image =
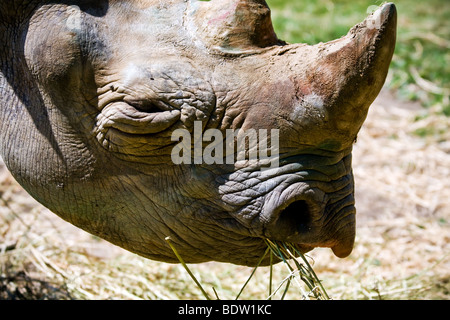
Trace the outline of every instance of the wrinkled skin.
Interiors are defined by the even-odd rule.
[[[213,260],[254,266],[265,250],[264,238],[295,243],[305,252],[316,247],[330,247],[339,258],[351,254],[355,233],[354,186],[351,165],[352,146],[370,106],[383,85],[395,46],[396,12],[393,4],[386,4],[375,13],[379,26],[370,29],[365,21],[354,27],[348,35],[338,40],[313,46],[285,43],[276,37],[265,0],[164,1],[150,0],[51,1],[16,0],[0,3],[0,63],[0,152],[11,173],[30,194],[55,213],[80,228],[145,257],[168,262],[178,262],[164,238],[169,237],[186,262],[195,263]],[[171,160],[171,151],[176,142],[170,140],[174,129],[194,130],[194,121],[201,121],[203,129],[280,129],[280,167],[263,171],[258,166],[207,164],[175,165]]]

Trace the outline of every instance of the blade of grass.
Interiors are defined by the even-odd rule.
[[[260,265],[267,254],[269,252],[270,248],[267,248],[263,255],[257,264],[254,268],[251,274],[247,280],[244,284],[243,286],[236,297],[235,300],[239,300],[238,299],[246,286],[250,280],[253,276],[259,266]]]
[[[295,252],[296,253],[300,256],[305,263],[310,273],[312,274],[320,288],[325,297],[325,298],[329,300],[330,298],[322,284],[321,280],[319,280],[319,279],[311,266],[304,255],[299,252],[295,247],[296,246],[292,246]]]
[[[291,275],[288,279],[285,289],[281,298],[281,300],[285,300],[284,299],[289,289],[291,281],[292,276]]]
[[[221,300],[218,295],[218,293],[217,293],[215,288],[213,286],[212,289],[215,295],[217,300]]]
[[[272,292],[272,287],[273,269],[273,253],[271,249],[270,252],[270,261],[269,278],[269,296],[268,300],[271,300]],[[267,248],[270,249],[270,247]]]
[[[265,239],[268,246],[274,254],[284,262],[292,274],[294,274],[294,268],[286,261],[290,260],[294,263],[300,278],[310,291],[307,295],[302,289],[302,294],[306,297],[311,295],[318,299],[324,299],[329,300],[330,298],[328,294],[313,269],[311,265],[306,258],[293,244],[287,243],[282,242],[279,244],[268,239]],[[298,262],[298,256],[302,259],[303,263]]]
[[[267,244],[278,258],[280,258],[284,263],[288,269],[291,276],[296,273],[294,269],[287,261],[286,256],[287,256],[283,251],[281,247],[275,242],[273,242],[269,239],[265,239],[265,240]],[[308,294],[303,290],[302,286],[296,277],[293,277],[297,282],[304,298],[306,299],[308,298]]]
[[[182,265],[199,288],[204,296],[207,300],[211,300],[211,299],[194,275],[192,273],[182,258],[178,253],[176,249],[171,242],[171,241],[170,237],[166,237],[165,240],[166,240],[176,256]]]
[[[309,289],[311,291],[314,286],[315,285],[311,285],[310,281],[306,274],[305,274],[303,266],[298,262],[292,254],[287,248],[279,247],[280,252],[286,257],[284,260],[289,259],[293,260],[297,268],[296,272],[294,268],[290,267],[292,277],[298,284],[304,298],[308,299],[310,295],[304,291],[302,286],[300,282],[296,276],[295,278],[296,273],[300,275],[300,278],[303,282]],[[277,243],[275,245],[279,246]],[[284,242],[283,245],[284,247]]]
[[[267,299],[267,300],[271,300],[274,295],[278,292],[285,283],[286,282],[291,281],[292,275],[293,274],[289,274],[288,276],[281,281],[278,285],[278,286]]]
[[[307,268],[300,263],[298,261],[296,256],[289,249],[285,243],[281,243],[286,253],[291,257],[295,264],[299,273],[301,280],[306,284],[310,291],[314,296],[316,298],[320,298],[315,292],[316,287],[314,278],[311,274],[308,268]],[[292,247],[292,244],[288,246]]]

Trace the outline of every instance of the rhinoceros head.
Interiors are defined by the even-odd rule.
[[[315,45],[288,44],[278,39],[272,26],[269,8],[264,0],[76,1],[33,1],[16,0],[0,4],[0,38],[5,47],[0,50],[1,130],[0,152],[10,171],[31,195],[61,217],[79,227],[127,249],[149,258],[169,262],[178,261],[164,238],[169,237],[186,262],[221,261],[254,266],[265,250],[264,238],[295,243],[305,252],[316,247],[330,247],[339,258],[351,254],[355,233],[354,186],[351,165],[351,148],[371,104],[383,85],[395,46],[396,14],[394,4],[386,4],[340,39]]]

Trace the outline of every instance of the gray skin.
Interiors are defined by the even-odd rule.
[[[13,0],[0,3],[0,153],[13,176],[36,199],[62,218],[83,229],[126,249],[154,260],[178,262],[166,240],[168,236],[186,262],[195,263],[213,260],[251,266],[256,264],[265,250],[264,238],[295,243],[304,253],[316,247],[330,247],[337,256],[346,257],[351,253],[355,234],[354,186],[351,165],[352,146],[371,104],[383,86],[395,46],[396,12],[394,4],[387,4],[341,39],[316,45],[288,44],[278,39],[272,27],[269,10],[264,0],[169,0],[51,1]],[[171,160],[171,152],[176,142],[170,140],[174,129],[194,130],[194,121],[201,121],[203,130],[215,128],[225,133],[225,129],[280,129],[280,164],[277,170],[262,170],[256,165],[218,164],[175,165]]]

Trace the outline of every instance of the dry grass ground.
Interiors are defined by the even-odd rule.
[[[332,299],[450,299],[450,151],[449,118],[427,109],[428,116],[424,117],[420,106],[395,100],[388,92],[384,91],[373,105],[367,120],[358,138],[354,153],[354,169],[357,192],[358,226],[355,249],[348,259],[336,259],[328,249],[316,249],[309,254],[313,261],[313,267]],[[0,161],[0,299],[204,299],[200,291],[180,265],[171,265],[147,260],[118,248],[86,233],[61,220],[30,198],[12,178]],[[213,286],[222,300],[234,298],[252,271],[248,268],[225,264],[207,263],[189,266],[209,294],[214,297]],[[259,268],[242,294],[240,299],[267,299],[269,268]],[[283,263],[274,267],[273,288],[277,286],[288,274]],[[302,299],[301,289],[292,283],[286,299]],[[416,133],[431,129],[433,133],[420,137]]]

